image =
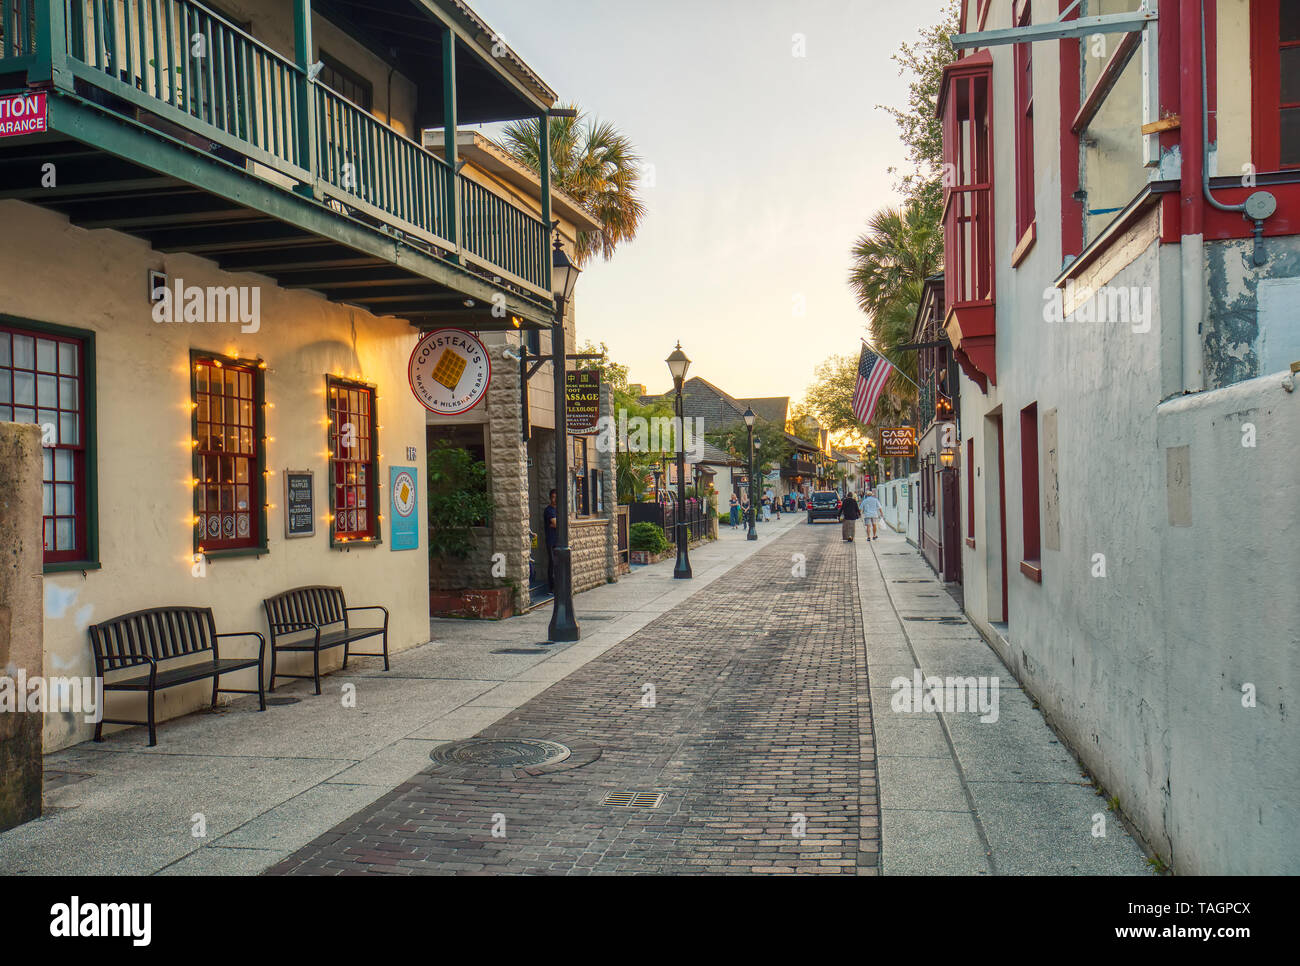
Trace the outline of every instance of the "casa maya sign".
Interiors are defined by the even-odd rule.
[[[414,396],[429,411],[445,415],[456,415],[470,410],[483,399],[490,381],[491,369],[488,353],[479,339],[467,331],[454,328],[446,328],[429,332],[421,338],[412,352],[408,365],[408,378]]]

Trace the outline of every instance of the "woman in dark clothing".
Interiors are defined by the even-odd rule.
[[[845,496],[841,504],[842,536],[843,540],[851,542],[854,540],[854,523],[861,517],[859,505],[851,493]]]

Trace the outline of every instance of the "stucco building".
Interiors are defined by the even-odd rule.
[[[963,32],[1020,30],[958,42],[965,49],[946,72],[939,105],[946,154],[944,323],[960,367],[963,576],[967,613],[1159,854],[1184,873],[1296,873],[1300,865],[1300,720],[1290,713],[1298,672],[1300,520],[1300,402],[1290,370],[1300,358],[1300,328],[1290,307],[1300,286],[1300,144],[1292,118],[1300,24],[1295,6],[1270,0],[1173,1],[1084,4],[1064,17],[1110,16],[1107,33],[1059,38],[1066,1],[971,2],[962,4]]]

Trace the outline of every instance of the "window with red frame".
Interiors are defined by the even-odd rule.
[[[991,306],[994,295],[994,254],[992,180],[992,60],[987,51],[949,64],[941,94],[945,189],[944,203],[945,285],[945,308],[960,315],[967,306]]]
[[[970,437],[967,441],[966,465],[964,469],[967,482],[967,537],[973,540],[975,536],[975,490],[974,479],[975,475],[974,452],[974,439]]]
[[[1028,42],[1014,44],[1015,88],[1015,126],[1016,230],[1017,242],[1021,241],[1034,223],[1035,216],[1032,51],[1033,44]],[[1031,22],[1031,4],[1026,0],[1020,0],[1024,7],[1018,14],[1016,22],[1018,27],[1028,27]]]
[[[35,423],[43,428],[43,538],[45,563],[82,561],[87,558],[87,519],[86,409],[83,340],[45,332],[0,326],[0,422]]]
[[[204,552],[257,548],[263,546],[262,520],[263,448],[261,436],[262,374],[258,364],[197,353],[194,357],[193,387],[195,446],[194,450],[196,532],[198,547]]]
[[[1037,403],[1022,409],[1020,416],[1021,443],[1023,549],[1023,561],[1038,567],[1040,558],[1040,531],[1039,492]]]
[[[1254,160],[1257,168],[1265,171],[1300,168],[1300,5],[1282,0],[1255,0],[1251,6]]]
[[[340,542],[372,540],[378,535],[376,493],[378,469],[377,436],[374,389],[364,384],[331,378],[327,381],[327,399],[329,420],[330,484],[333,540]]]

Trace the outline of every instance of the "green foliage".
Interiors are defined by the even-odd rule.
[[[630,140],[610,123],[590,118],[580,109],[575,117],[552,117],[549,122],[552,182],[585,207],[602,226],[598,231],[579,233],[575,260],[580,267],[598,252],[608,261],[618,245],[634,238],[645,215],[645,208],[640,199],[641,160]],[[513,121],[504,128],[500,148],[535,171],[540,169],[540,130],[537,120]]]
[[[428,504],[430,527],[430,553],[432,557],[464,559],[470,555],[475,545],[472,528],[483,525],[490,520],[494,505],[487,492],[487,470],[484,461],[476,461],[468,450],[438,440],[428,454]]]
[[[909,76],[907,106],[902,108],[880,105],[897,122],[900,139],[906,147],[913,170],[900,179],[897,188],[907,199],[919,202],[933,220],[938,220],[942,204],[942,125],[936,113],[944,66],[957,58],[949,38],[959,30],[960,3],[950,0],[939,23],[922,30],[918,40],[902,46],[893,56],[901,76]]]
[[[662,528],[652,522],[642,521],[632,525],[629,532],[629,549],[657,554],[666,552],[671,546]]]

